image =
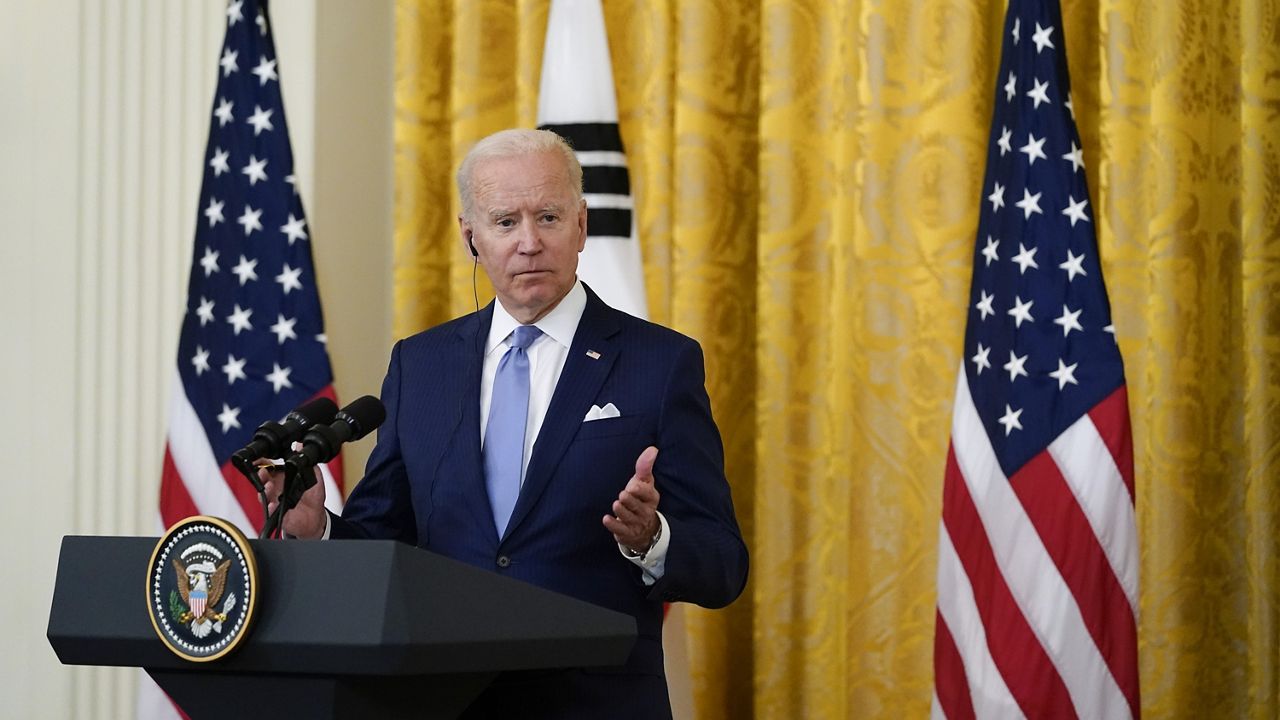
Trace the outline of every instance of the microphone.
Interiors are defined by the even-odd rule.
[[[292,410],[281,422],[269,421],[259,426],[249,444],[231,456],[231,462],[257,485],[257,468],[253,462],[264,457],[273,458],[282,457],[291,450],[291,444],[302,438],[308,427],[321,423],[330,423],[338,411],[334,401],[326,397],[318,397]]]
[[[297,478],[286,502],[287,507],[292,507],[306,490],[316,482],[312,469],[317,465],[330,461],[338,454],[342,444],[361,439],[382,424],[386,417],[385,407],[375,396],[363,396],[350,403],[334,416],[332,424],[319,423],[312,426],[302,439],[303,448],[285,461],[286,471],[291,478]]]

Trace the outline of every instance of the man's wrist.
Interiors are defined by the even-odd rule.
[[[647,546],[642,550],[637,550],[629,546],[622,546],[623,554],[630,558],[637,559],[642,561],[646,559],[647,554],[653,549],[661,538],[662,534],[662,522],[656,522],[657,528],[651,537]]]
[[[630,562],[641,568],[642,572],[641,579],[646,586],[652,585],[664,576],[666,559],[672,542],[673,531],[666,517],[660,511],[656,513],[659,523],[659,529],[655,533],[649,548],[642,553],[618,543],[619,553]]]

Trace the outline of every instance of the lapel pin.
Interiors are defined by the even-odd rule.
[[[600,353],[593,350],[589,350],[585,352],[587,356],[594,360],[600,359],[601,355]]]

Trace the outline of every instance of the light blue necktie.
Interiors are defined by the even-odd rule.
[[[494,381],[483,449],[485,478],[496,528],[499,538],[503,536],[519,494],[523,472],[523,457],[529,399],[529,361],[526,349],[543,333],[538,327],[527,325],[517,326],[508,339],[510,346],[500,361]]]

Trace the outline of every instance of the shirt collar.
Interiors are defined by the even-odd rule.
[[[571,347],[578,326],[585,309],[587,299],[585,291],[580,280],[575,282],[572,288],[548,314],[533,324],[547,336],[567,349]],[[499,300],[495,300],[493,314],[485,352],[486,356],[505,344],[505,340],[520,323],[512,317]]]

